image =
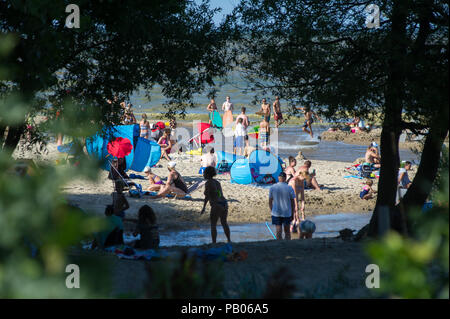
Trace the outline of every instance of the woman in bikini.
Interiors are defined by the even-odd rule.
[[[206,181],[204,194],[205,194],[204,204],[201,213],[202,215],[205,211],[205,209],[208,202],[209,201],[211,208],[210,213],[211,231],[212,243],[216,243],[217,233],[217,222],[219,218],[228,242],[231,242],[230,235],[230,229],[227,223],[228,205],[227,201],[223,195],[222,189],[220,183],[212,177],[216,176],[216,171],[214,167],[209,166],[203,171],[203,176]]]
[[[171,160],[168,154],[170,154],[172,143],[169,136],[170,134],[170,130],[165,130],[163,134],[159,140],[158,139],[158,143],[161,147],[161,160],[163,157],[169,161]]]
[[[150,124],[147,119],[147,115],[144,113],[143,115],[142,113],[142,118],[139,124],[140,126],[140,137],[148,139],[150,138],[149,131],[150,133]]]
[[[210,103],[208,104],[207,109],[209,112],[213,112],[213,111],[217,110],[217,107],[214,99],[211,99]]]
[[[147,166],[146,168],[145,166],[144,172],[148,180],[150,185],[147,189],[149,191],[159,191],[164,184],[160,177],[155,174],[151,171],[151,168]]]
[[[175,193],[176,196],[181,196],[181,197],[185,196],[188,192],[188,188],[186,184],[180,174],[180,173],[175,170],[176,163],[172,161],[168,163],[168,167],[169,173],[166,184],[161,187],[159,193],[153,198],[159,198],[164,197],[168,194]]]
[[[287,178],[286,182],[289,183],[289,181],[293,178],[296,173],[295,166],[297,165],[297,161],[293,156],[289,156],[288,161],[289,161],[289,165],[290,166],[286,167],[285,171]]]

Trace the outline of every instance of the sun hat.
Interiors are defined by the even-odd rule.
[[[167,164],[169,168],[175,168],[176,164],[177,163],[173,161],[169,161],[171,162],[167,162],[169,163]]]
[[[144,173],[151,172],[151,168],[148,166],[147,165],[144,169]]]

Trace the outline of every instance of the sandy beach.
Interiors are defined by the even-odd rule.
[[[366,201],[359,198],[359,193],[363,186],[363,180],[354,178],[343,178],[349,174],[344,168],[350,167],[352,163],[313,160],[311,169],[316,169],[318,183],[324,185],[322,192],[309,189],[305,191],[306,203],[305,216],[350,212],[359,213],[366,213],[372,210],[375,204],[375,199]],[[209,204],[205,215],[200,215],[204,197],[202,187],[191,194],[192,199],[176,199],[172,198],[152,199],[146,196],[139,198],[127,197],[130,205],[127,211],[127,218],[136,218],[138,209],[144,204],[148,204],[156,211],[158,222],[163,230],[171,230],[192,228],[209,223]],[[256,223],[270,221],[271,216],[268,204],[268,196],[269,188],[252,185],[242,185],[230,183],[230,174],[217,175],[217,179],[221,182],[224,194],[229,203],[228,220],[230,224],[245,223]],[[108,172],[101,171],[97,182],[76,179],[64,186],[62,190],[69,201],[79,206],[86,211],[102,216],[106,205],[112,203],[113,184],[107,177]],[[198,174],[200,164],[200,155],[171,154],[173,160],[177,162],[177,169],[189,185],[204,178]],[[64,155],[57,152],[55,144],[51,143],[47,146],[50,152],[46,155],[33,155],[36,160],[53,163]],[[168,172],[166,160],[161,160],[152,171],[165,180]],[[15,157],[30,157],[30,151],[21,153],[16,149]],[[142,185],[144,190],[149,186],[148,181],[137,179],[133,181]],[[129,171],[129,174],[145,175],[141,172]],[[377,189],[377,179],[374,179],[374,189]],[[302,165],[304,161],[298,161],[298,165]],[[410,177],[414,177],[414,171],[410,173]]]

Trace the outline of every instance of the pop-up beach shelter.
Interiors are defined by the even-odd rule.
[[[283,171],[282,164],[278,158],[270,152],[263,150],[255,150],[250,154],[248,159],[237,159],[233,164],[230,171],[231,177],[231,182],[241,184],[249,184],[253,183],[262,184],[270,184],[278,182],[278,176]]]
[[[159,161],[161,154],[161,147],[154,141],[139,137],[139,127],[138,123],[133,125],[125,125],[110,127],[103,136],[99,133],[86,139],[86,146],[88,154],[102,161],[102,168],[106,170],[110,169],[109,159],[110,161],[113,157],[108,153],[107,146],[110,141],[118,137],[126,138],[132,143],[133,149],[131,153],[125,157],[127,166],[125,168],[140,172],[144,170],[145,166],[154,166]]]

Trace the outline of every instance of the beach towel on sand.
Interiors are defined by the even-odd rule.
[[[155,196],[159,193],[155,192],[149,191],[144,191],[146,192],[142,192],[142,195]],[[177,197],[180,199],[192,199],[192,197],[188,194],[186,194],[186,195],[182,197]],[[175,195],[169,194],[168,194],[164,197],[171,198],[175,197]]]

